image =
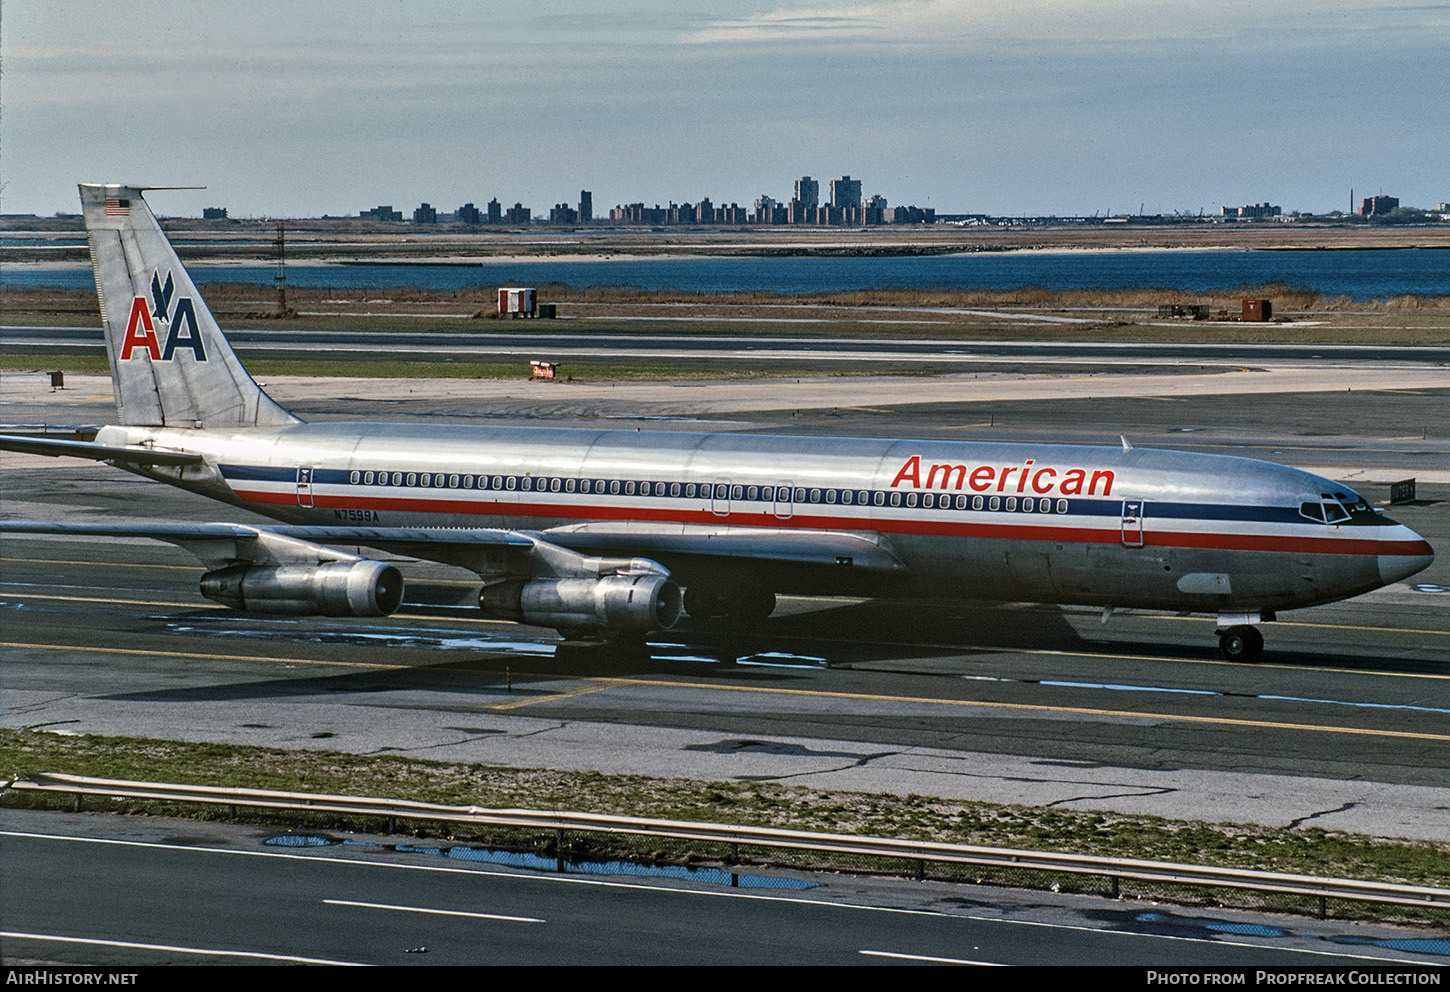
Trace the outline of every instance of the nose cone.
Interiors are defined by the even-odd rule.
[[[1429,567],[1434,559],[1434,552],[1428,542],[1415,532],[1404,526],[1389,528],[1382,540],[1377,562],[1379,574],[1383,583],[1388,584],[1402,580],[1418,573]]]

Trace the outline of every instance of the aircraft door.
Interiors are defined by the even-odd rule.
[[[774,516],[783,520],[790,519],[793,515],[793,483],[787,479],[775,488]]]
[[[715,480],[711,488],[711,510],[717,517],[728,517],[730,513],[730,480],[722,478]]]
[[[1135,548],[1140,548],[1144,546],[1143,518],[1146,512],[1146,501],[1138,500],[1124,500],[1122,505],[1121,526],[1121,542],[1124,547]]]
[[[312,468],[298,467],[296,477],[296,490],[298,506],[306,508],[314,507],[312,488]]]

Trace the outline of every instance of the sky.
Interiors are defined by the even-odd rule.
[[[542,213],[591,189],[596,216],[623,202],[752,202],[762,194],[786,201],[799,178],[858,178],[864,194],[952,213],[1084,215],[1197,212],[1269,200],[1287,211],[1326,212],[1381,192],[1423,208],[1450,200],[1450,2],[1408,3],[1389,0],[770,0],[727,4],[686,0],[322,0],[220,4],[198,0],[4,0],[0,13],[0,213],[77,212],[76,182],[206,186],[149,196],[160,214],[198,216],[204,206],[226,206],[234,217],[348,215],[384,203],[408,213],[423,200],[444,211],[494,198]]]

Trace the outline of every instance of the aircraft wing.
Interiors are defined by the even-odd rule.
[[[906,575],[906,567],[894,551],[873,536],[846,531],[791,531],[763,528],[732,528],[728,530],[696,527],[634,525],[623,528],[612,522],[575,525],[541,532],[541,537],[575,551],[594,554],[641,554],[664,561],[673,570],[736,563],[811,571],[824,569],[839,573],[847,570],[880,578]]]
[[[701,528],[621,528],[586,524],[539,533],[491,528],[449,528],[157,522],[119,522],[113,523],[0,521],[0,532],[154,539],[187,548],[207,563],[245,561],[262,563],[352,559],[356,556],[337,547],[367,547],[468,568],[487,578],[492,575],[570,573],[571,568],[552,569],[518,561],[519,555],[549,557],[549,549],[558,549],[565,558],[575,555],[655,558],[691,562],[731,562],[855,571],[886,577],[905,574],[906,568],[893,551],[871,538],[848,532],[788,532],[766,529],[734,529],[724,532]]]
[[[91,441],[61,439],[28,435],[0,434],[0,450],[54,457],[78,457],[104,461],[115,461],[138,465],[182,465],[199,463],[204,460],[201,454],[148,447],[107,445]]]

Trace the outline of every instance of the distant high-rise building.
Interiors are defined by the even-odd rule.
[[[848,174],[839,179],[830,181],[830,205],[835,208],[858,208],[862,206],[862,185],[860,180],[852,180]]]
[[[1221,208],[1221,216],[1225,218],[1233,218],[1251,220],[1267,219],[1281,215],[1281,207],[1265,202],[1260,204],[1252,204],[1244,206],[1232,207],[1225,206]]]
[[[591,191],[581,189],[578,210],[578,222],[585,224],[591,223],[593,219],[592,208],[592,195]]]
[[[531,209],[523,206],[520,202],[516,202],[514,206],[508,209],[505,214],[505,220],[508,224],[517,225],[527,225],[531,223]]]
[[[472,225],[476,225],[481,223],[483,219],[482,213],[471,201],[462,206],[456,211],[455,216],[458,222]]]
[[[1361,216],[1365,217],[1380,216],[1391,212],[1399,207],[1399,200],[1395,197],[1381,195],[1363,199],[1360,211]]]
[[[436,209],[432,207],[429,203],[423,202],[413,213],[413,221],[417,224],[435,224],[437,221]]]
[[[492,198],[487,205],[487,222],[490,224],[498,224],[502,223],[502,213],[501,206],[497,198]]]
[[[403,218],[401,212],[393,209],[391,205],[380,205],[370,210],[360,212],[359,217],[363,219],[393,222],[401,222]]]
[[[203,210],[203,219],[212,220],[227,219],[228,215],[227,208],[210,207]]]
[[[795,183],[795,198],[800,204],[802,210],[813,211],[819,207],[819,182],[808,176],[804,176]]]

